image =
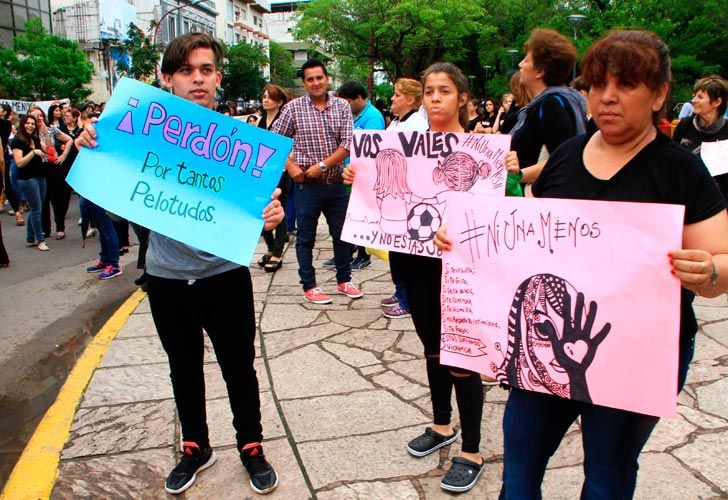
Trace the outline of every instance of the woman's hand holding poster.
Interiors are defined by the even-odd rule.
[[[351,152],[351,164],[356,171],[342,236],[343,240],[357,245],[412,254],[439,257],[441,253],[432,242],[452,199],[463,198],[463,203],[468,204],[487,196],[504,197],[506,178],[504,158],[510,147],[510,135],[463,134],[434,132],[396,132],[355,130]]]
[[[453,242],[452,250],[443,254],[441,359],[444,364],[470,369],[520,388],[657,416],[674,416],[676,403],[680,306],[680,281],[670,273],[668,251],[682,247],[683,206],[575,200],[483,197],[470,204],[460,198],[449,201],[446,233]]]

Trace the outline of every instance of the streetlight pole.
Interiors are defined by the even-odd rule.
[[[169,10],[162,15],[156,25],[154,30],[153,39],[153,43],[156,44],[157,42],[157,36],[159,29],[162,24],[163,20],[170,14],[179,10],[185,7],[193,6],[201,3],[207,0],[193,0],[190,2],[181,4]],[[160,2],[160,7],[165,4],[162,2]]]
[[[484,90],[484,98],[488,98],[488,91],[487,87],[488,81],[491,77],[491,71],[493,67],[489,65],[485,65],[484,68],[485,72],[483,88]]]
[[[510,58],[511,68],[515,70],[516,67],[514,61],[516,57],[519,53],[518,50],[514,49],[509,49],[507,52]]]
[[[579,26],[586,22],[587,18],[585,15],[579,14],[573,14],[566,17],[572,26],[573,30],[573,35],[575,42],[578,38],[577,26]],[[572,80],[576,79],[576,62],[575,62],[572,69]]]

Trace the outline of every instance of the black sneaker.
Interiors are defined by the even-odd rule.
[[[444,436],[436,432],[430,427],[426,427],[425,432],[421,435],[411,440],[407,445],[407,451],[412,455],[416,457],[423,457],[428,455],[439,449],[452,443],[457,439],[457,430],[450,436]]]
[[[197,473],[209,467],[215,463],[216,457],[212,448],[208,446],[205,450],[201,450],[197,444],[193,442],[185,441],[183,444],[183,452],[181,460],[173,470],[169,474],[165,483],[165,491],[172,494],[178,494],[186,490],[195,482]]]
[[[322,267],[326,269],[335,269],[335,263],[333,258],[325,260],[322,264]]]
[[[243,449],[240,453],[241,460],[249,475],[251,488],[256,492],[260,494],[266,494],[275,490],[278,484],[278,479],[273,467],[269,464],[265,458],[262,447],[258,442],[253,446]]]
[[[351,270],[360,270],[370,266],[371,264],[371,259],[370,255],[365,257],[358,257],[353,260],[351,264]]]

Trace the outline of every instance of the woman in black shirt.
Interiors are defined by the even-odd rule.
[[[42,251],[50,250],[46,244],[42,228],[41,213],[46,191],[45,170],[44,165],[47,155],[40,148],[41,143],[38,134],[38,129],[36,120],[33,116],[27,115],[22,117],[15,137],[10,144],[14,159],[19,170],[18,184],[30,207],[30,214],[26,226],[26,246],[35,246]]]
[[[263,231],[263,237],[267,246],[267,252],[257,263],[268,272],[274,272],[282,266],[282,255],[284,246],[288,238],[287,225],[285,218],[274,230]],[[261,101],[263,108],[262,116],[258,122],[257,127],[269,130],[280,114],[281,109],[288,101],[288,96],[282,88],[273,84],[269,84],[264,87]],[[284,169],[278,186],[281,190],[279,200],[285,208],[290,190],[291,179],[289,175]]]

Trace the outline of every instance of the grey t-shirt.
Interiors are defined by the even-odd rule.
[[[242,266],[185,244],[152,231],[149,236],[149,244],[146,256],[146,272],[153,276],[170,279],[191,280],[209,277],[238,268]]]

